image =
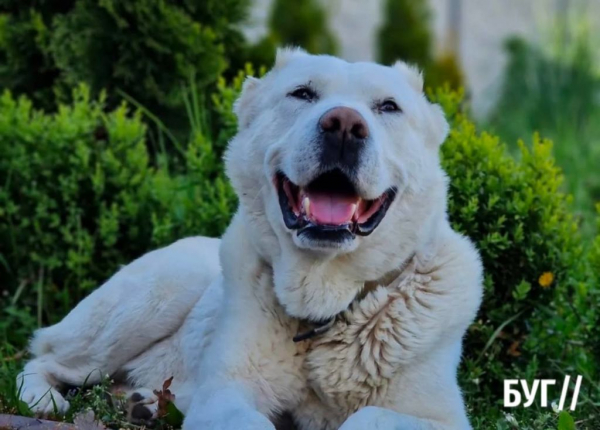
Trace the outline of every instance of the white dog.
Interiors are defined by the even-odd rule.
[[[446,213],[447,178],[440,166],[438,150],[449,129],[440,107],[425,100],[420,72],[401,62],[389,67],[368,63],[351,63],[329,56],[313,56],[299,50],[280,50],[274,68],[262,79],[248,78],[235,108],[240,130],[230,143],[226,158],[227,171],[241,204],[223,239],[189,238],[148,254],[125,267],[82,302],[58,324],[38,331],[31,342],[32,359],[18,377],[22,399],[40,413],[69,408],[59,389],[64,384],[80,385],[97,383],[104,374],[119,379],[151,409],[154,390],[172,376],[176,404],[186,415],[184,429],[273,430],[282,413],[300,430],[427,429],[470,429],[456,375],[463,336],[481,301],[482,267],[473,243],[450,228]]]

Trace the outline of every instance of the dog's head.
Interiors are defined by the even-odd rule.
[[[230,144],[226,159],[228,174],[240,198],[242,207],[253,219],[267,222],[260,228],[273,231],[280,245],[295,252],[318,255],[320,259],[343,258],[367,277],[376,276],[386,269],[383,264],[400,244],[416,234],[412,221],[418,223],[429,216],[430,205],[414,205],[415,200],[439,200],[437,207],[445,207],[445,180],[439,164],[438,148],[448,133],[448,125],[439,106],[429,103],[423,94],[423,80],[417,70],[401,62],[390,67],[369,63],[352,63],[330,56],[312,56],[302,50],[279,50],[274,68],[261,79],[247,78],[235,109],[239,122],[239,132]],[[361,258],[368,252],[373,258]]]

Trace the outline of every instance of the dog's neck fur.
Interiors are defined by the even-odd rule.
[[[350,254],[330,255],[319,254],[296,248],[287,231],[275,232],[265,215],[264,200],[260,198],[249,199],[242,197],[240,207],[229,229],[232,233],[224,235],[222,248],[230,256],[242,252],[252,252],[271,269],[276,298],[289,316],[317,321],[328,319],[348,308],[351,302],[365,289],[377,284],[385,284],[387,278],[393,279],[399,268],[415,253],[430,255],[435,254],[440,230],[448,223],[445,214],[446,189],[444,177],[432,183],[426,192],[435,198],[420,198],[420,193],[405,192],[396,203],[401,206],[397,211],[389,214],[393,219],[383,220],[392,224],[393,230],[402,232],[402,240],[395,241],[384,234],[373,233],[373,237],[369,237],[370,246],[361,246]],[[223,268],[227,275],[233,275],[233,279],[243,279],[242,273],[237,276],[227,271],[236,272],[242,270],[234,264]],[[240,250],[241,234],[248,245]]]

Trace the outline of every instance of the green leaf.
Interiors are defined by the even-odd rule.
[[[561,411],[559,415],[558,424],[558,430],[574,430],[576,429],[575,425],[574,420],[571,415],[567,412],[565,411]]]
[[[176,407],[174,403],[169,402],[166,409],[167,413],[165,417],[165,421],[171,426],[175,428],[179,428],[183,425],[184,416],[182,412]]]
[[[517,286],[513,292],[513,297],[517,300],[523,300],[527,295],[531,289],[531,284],[523,279]]]

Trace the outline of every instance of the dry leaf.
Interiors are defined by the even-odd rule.
[[[520,342],[518,341],[514,341],[510,346],[508,349],[507,354],[513,357],[518,357],[522,354],[521,353],[518,349],[520,345]]]
[[[163,386],[161,391],[155,390],[152,392],[158,397],[158,402],[157,417],[161,418],[167,415],[168,411],[167,406],[175,400],[175,396],[169,389],[173,379],[172,377],[163,382]]]
[[[73,421],[77,428],[83,430],[106,430],[106,427],[100,422],[95,420],[95,413],[91,410],[79,413],[74,417]]]

